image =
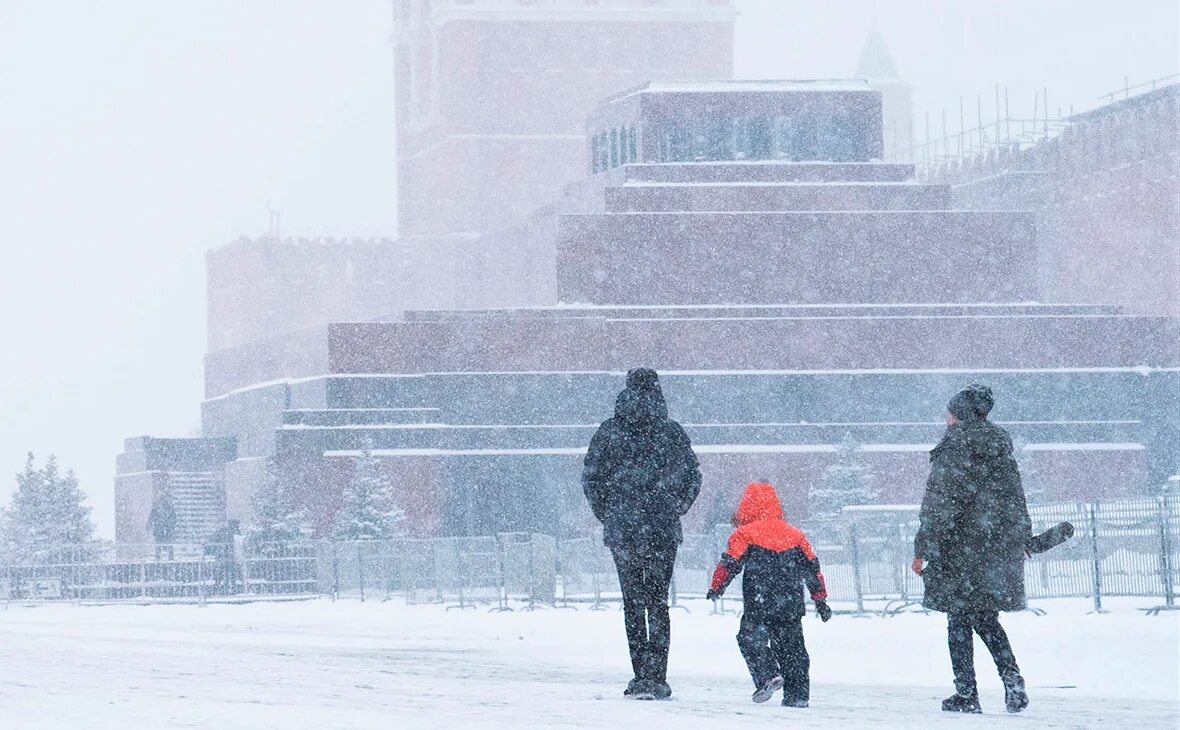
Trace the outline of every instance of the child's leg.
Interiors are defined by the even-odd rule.
[[[809,701],[809,674],[810,660],[805,645],[801,618],[780,620],[771,627],[771,645],[784,679],[783,698],[789,703]]]
[[[742,617],[737,638],[738,645],[745,660],[755,687],[759,689],[778,674],[774,658],[770,650],[770,634],[766,625],[753,621],[748,614]]]

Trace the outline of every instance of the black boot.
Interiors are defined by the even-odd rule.
[[[632,699],[643,700],[651,700],[655,698],[656,684],[650,680],[636,677],[629,682],[627,687],[624,691],[624,696]]]
[[[763,703],[771,699],[776,692],[783,687],[784,681],[781,676],[775,676],[756,689],[752,696],[753,703]]]
[[[1029,699],[1023,678],[1018,674],[1010,674],[1002,677],[1005,691],[1005,700],[1006,710],[1010,713],[1018,713],[1025,709],[1029,704]]]
[[[977,714],[982,712],[977,692],[969,694],[963,694],[957,693],[942,701],[941,707],[944,712],[955,712]]]
[[[665,681],[654,681],[652,684],[652,694],[655,700],[667,700],[671,698],[672,692],[670,685]]]
[[[794,698],[795,699],[784,697],[781,704],[785,707],[800,708],[809,708],[809,703],[808,699]]]

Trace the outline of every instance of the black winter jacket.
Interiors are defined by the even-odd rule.
[[[596,518],[604,525],[603,539],[607,546],[646,550],[664,548],[682,542],[681,516],[687,512],[698,496],[701,480],[698,462],[686,433],[680,425],[669,419],[661,391],[657,388],[624,389],[617,398],[614,417],[604,422],[591,440],[585,460],[582,481],[584,493]]]

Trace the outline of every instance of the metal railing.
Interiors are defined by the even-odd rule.
[[[923,142],[917,142],[918,130],[911,121],[907,136],[915,142],[906,149],[892,150],[887,159],[893,162],[914,162],[916,180],[960,184],[1009,171],[1024,172],[1044,171],[1056,152],[1046,145],[1074,127],[1077,119],[1072,104],[1067,110],[1058,106],[1054,112],[1049,103],[1048,87],[1036,92],[1030,116],[1010,115],[1007,88],[1002,92],[997,84],[993,110],[984,110],[988,105],[980,94],[976,96],[973,113],[969,115],[969,100],[960,97],[956,132],[953,117],[948,127],[948,109],[942,109],[940,119],[934,119],[934,128],[928,111],[925,116]],[[1103,107],[1177,84],[1180,74],[1173,74],[1133,85],[1125,77],[1124,87],[1098,97]]]
[[[545,606],[603,608],[621,599],[611,553],[602,543],[600,534],[563,540],[535,533],[505,533],[493,536],[416,539],[262,543],[231,545],[103,545],[67,546],[0,562],[0,599],[20,601],[176,601],[197,602],[319,595],[440,604],[459,610],[483,605],[501,611],[522,603],[525,610]],[[1109,596],[1159,597],[1161,603],[1151,612],[1176,609],[1175,587],[1180,581],[1180,495],[1039,506],[1030,509],[1035,532],[1069,520],[1077,530],[1070,541],[1026,563],[1026,588],[1029,599],[1088,597],[1099,612]],[[921,602],[923,582],[909,570],[917,521],[917,507],[853,507],[836,517],[802,525],[823,565],[831,601],[854,613],[895,613]],[[731,528],[718,525],[711,533],[687,534],[677,554],[671,601],[704,595]],[[724,612],[741,602],[740,577],[713,610]]]
[[[1102,103],[1109,104],[1143,94],[1152,92],[1163,87],[1180,82],[1180,72],[1133,85],[1129,84],[1129,77],[1124,77],[1124,87],[1098,97]]]
[[[314,592],[316,585],[317,545],[308,541],[249,545],[134,544],[70,546],[46,550],[0,563],[0,597],[10,600],[143,601],[196,601],[232,597],[292,595]]]
[[[1066,520],[1075,526],[1074,538],[1045,554],[1032,557],[1025,565],[1025,589],[1030,600],[1070,597],[1091,597],[1095,612],[1102,612],[1104,596],[1159,597],[1163,602],[1150,613],[1176,609],[1175,587],[1180,576],[1180,498],[1166,493],[1159,497],[1100,502],[1045,505],[1029,508],[1035,534]],[[920,602],[923,589],[921,579],[908,570],[913,537],[917,530],[916,512],[908,517],[902,512],[871,510],[859,512],[854,507],[846,515],[849,533],[845,543],[852,552],[848,557],[854,574],[854,592],[858,611],[864,611],[866,603],[885,601],[882,611],[886,613]],[[836,571],[825,568],[830,585],[842,583]],[[842,599],[838,587],[833,599]],[[825,554],[817,547],[823,562]]]

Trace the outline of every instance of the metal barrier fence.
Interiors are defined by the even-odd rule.
[[[558,546],[555,539],[547,535],[523,533],[505,533],[489,537],[452,537],[425,539],[367,540],[325,543],[320,549],[320,592],[336,596],[388,599],[399,595],[410,603],[445,603],[450,608],[470,608],[480,603],[496,603],[498,608],[506,609],[508,600],[521,600],[530,606],[553,604],[556,599]]]
[[[443,604],[461,610],[481,605],[509,611],[509,602],[523,603],[526,610],[540,606],[605,608],[621,598],[613,561],[599,534],[560,541],[543,534],[507,533],[485,537],[269,543],[226,545],[97,545],[61,547],[19,560],[0,561],[0,600],[193,601],[311,595]],[[1068,520],[1077,529],[1071,541],[1026,563],[1026,587],[1029,598],[1089,597],[1098,612],[1107,596],[1160,597],[1159,611],[1176,609],[1175,588],[1180,581],[1180,496],[1041,506],[1031,508],[1034,533]],[[840,517],[802,525],[822,563],[831,600],[856,613],[893,613],[921,602],[922,580],[909,570],[917,521],[916,506],[848,507]],[[703,596],[732,528],[723,524],[707,534],[687,534],[677,554],[671,600]],[[740,575],[714,610],[724,612],[741,601]]]
[[[314,592],[316,587],[317,546],[313,543],[257,543],[248,547],[231,545],[148,545],[134,544],[73,546],[45,551],[22,560],[5,560],[0,586],[0,597],[8,600],[145,601],[165,600],[202,602],[211,598],[230,597],[288,595]]]
[[[1067,520],[1075,526],[1074,538],[1043,555],[1033,556],[1025,565],[1026,592],[1030,599],[1090,597],[1097,613],[1103,610],[1102,599],[1109,596],[1159,597],[1164,602],[1150,612],[1176,609],[1175,587],[1180,577],[1180,500],[1174,495],[1103,502],[1035,506],[1029,509],[1034,534]],[[846,599],[845,574],[839,570],[850,566],[857,611],[864,611],[866,602],[883,601],[886,614],[921,601],[922,580],[908,569],[913,538],[918,526],[916,507],[906,508],[854,507],[845,510],[847,556],[817,546],[835,600]]]

